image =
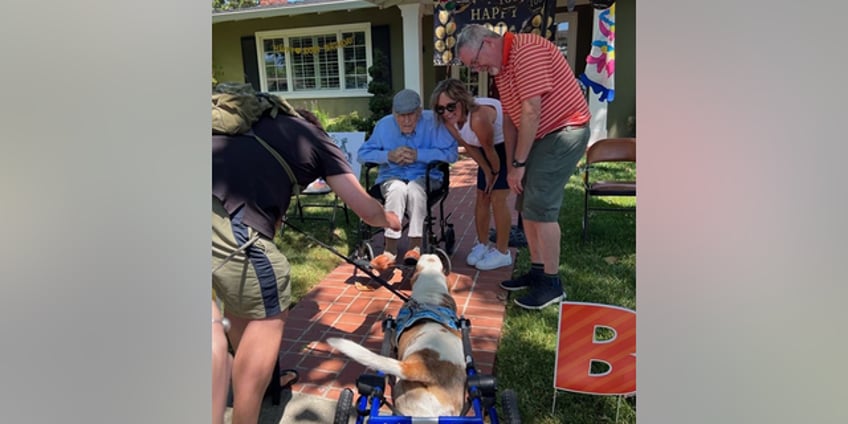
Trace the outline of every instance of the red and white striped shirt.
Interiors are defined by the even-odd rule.
[[[522,101],[537,96],[541,96],[541,116],[535,139],[541,138],[552,131],[565,126],[580,126],[588,123],[591,117],[587,103],[574,75],[565,58],[555,44],[542,37],[527,33],[505,33],[504,38],[504,62],[499,72],[494,78],[505,115],[508,115],[516,127],[520,127],[521,107]]]

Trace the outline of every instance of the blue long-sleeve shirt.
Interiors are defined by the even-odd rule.
[[[371,136],[359,149],[357,155],[357,161],[363,164],[369,162],[380,164],[377,178],[375,183],[379,184],[390,178],[397,178],[409,181],[425,175],[427,163],[435,160],[453,163],[458,159],[458,146],[456,141],[443,125],[439,125],[431,110],[423,110],[413,133],[409,135],[403,135],[393,115],[388,115],[380,119],[375,126]],[[403,165],[388,162],[388,156],[389,152],[401,146],[407,146],[417,149],[417,161],[411,164]],[[430,174],[433,179],[442,180],[442,175],[440,171],[434,169]]]

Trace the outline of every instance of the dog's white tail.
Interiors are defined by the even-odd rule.
[[[360,345],[351,341],[340,338],[328,338],[327,341],[331,346],[353,359],[362,364],[387,374],[393,375],[403,379],[409,379],[404,375],[401,362],[396,359],[376,354]]]

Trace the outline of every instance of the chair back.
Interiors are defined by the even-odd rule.
[[[594,142],[587,150],[586,163],[591,164],[602,162],[636,162],[636,138],[608,138]]]
[[[620,207],[591,205],[589,201],[590,197],[617,196],[636,196],[636,181],[606,180],[590,179],[590,169],[596,168],[596,164],[602,163],[621,162],[636,163],[636,138],[608,138],[599,140],[590,145],[586,152],[586,163],[583,169],[584,202],[583,221],[583,241],[586,241],[588,232],[590,211],[616,211],[620,212],[635,211],[635,207]]]

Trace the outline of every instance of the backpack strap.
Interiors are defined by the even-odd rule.
[[[251,130],[245,133],[252,136],[273,156],[274,156],[284,169],[290,180],[292,184],[292,189],[296,197],[299,199],[300,187],[298,182],[291,168],[283,158],[265,141]]]

